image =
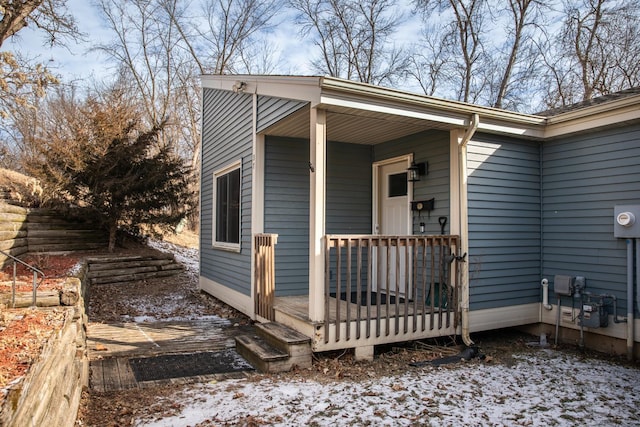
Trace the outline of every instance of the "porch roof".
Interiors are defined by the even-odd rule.
[[[502,134],[541,140],[631,121],[640,121],[640,95],[623,98],[566,113],[550,116],[526,114],[454,101],[325,76],[224,75],[206,75],[201,77],[203,87],[269,96],[308,102],[307,106],[272,125],[263,132],[268,135],[309,138],[309,108],[321,108],[327,112],[327,140],[363,144],[376,144],[430,129],[440,130],[465,129],[471,125],[474,114],[479,118],[477,131],[496,134]]]

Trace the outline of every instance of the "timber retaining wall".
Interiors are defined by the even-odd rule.
[[[80,296],[73,307],[60,307],[65,313],[63,327],[47,340],[39,357],[30,367],[26,375],[8,388],[7,393],[0,409],[0,425],[9,427],[36,426],[74,426],[83,388],[88,386],[89,366],[86,343],[86,328],[87,320],[84,308],[84,299]],[[66,283],[67,287],[75,286],[77,295],[83,295],[81,280],[77,278],[69,278]]]
[[[64,213],[49,209],[29,209],[0,202],[0,249],[16,257],[28,253],[60,252],[99,249],[108,246],[108,236],[96,223],[86,220],[70,211]],[[0,253],[0,265],[4,265],[7,259],[4,255]]]

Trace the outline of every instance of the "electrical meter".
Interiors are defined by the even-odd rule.
[[[640,238],[640,205],[618,205],[614,207],[614,236],[617,238]]]

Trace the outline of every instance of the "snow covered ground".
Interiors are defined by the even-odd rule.
[[[250,378],[186,385],[167,399],[174,411],[172,416],[159,418],[155,415],[139,416],[134,423],[138,426],[197,426],[243,425],[270,426],[327,425],[350,426],[371,425],[398,426],[419,425],[448,426],[566,426],[586,425],[609,426],[640,426],[640,369],[596,359],[590,359],[545,348],[537,348],[527,352],[513,354],[514,363],[506,365],[496,361],[476,360],[437,367],[429,366],[419,368],[408,366],[404,373],[358,381],[346,379],[319,382],[295,375],[276,377],[255,375]],[[192,273],[197,275],[197,250],[181,250],[156,244],[157,248],[171,251]]]
[[[362,382],[342,381],[323,384],[317,382],[264,379],[260,381],[238,380],[187,386],[170,400],[182,407],[178,415],[157,420],[137,419],[136,426],[253,425],[287,426],[302,425],[378,425],[401,426],[417,425],[452,426],[470,425],[477,426],[566,426],[587,425],[608,426],[613,425],[640,426],[640,373],[638,369],[620,366],[597,360],[584,360],[552,350],[541,349],[533,354],[514,356],[518,362],[511,367],[479,361],[439,367],[411,368],[403,375],[372,379]]]

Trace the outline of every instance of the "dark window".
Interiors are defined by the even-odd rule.
[[[216,177],[216,242],[240,244],[240,169],[236,169],[224,174]]]
[[[408,187],[407,172],[402,173],[394,174],[388,176],[388,197],[398,197],[407,195]]]

